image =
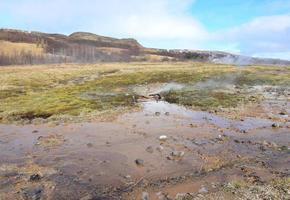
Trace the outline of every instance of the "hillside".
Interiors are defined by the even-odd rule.
[[[236,55],[224,52],[208,51],[174,50],[169,50],[149,48],[145,48],[134,39],[119,39],[101,36],[92,33],[82,32],[75,32],[70,35],[56,34],[52,34],[37,32],[31,32],[9,29],[0,29],[0,65],[25,64],[65,63],[84,63],[134,61],[186,61],[188,60],[193,61],[219,63],[227,64],[244,65],[258,64],[269,65],[290,65],[290,61],[275,59],[269,59],[255,58],[244,56]]]

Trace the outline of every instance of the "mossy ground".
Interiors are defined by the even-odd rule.
[[[187,84],[192,84],[216,77],[221,77],[227,74],[241,74],[236,80],[238,85],[249,85],[262,84],[285,85],[290,84],[290,67],[258,67],[239,68],[228,65],[219,65],[196,63],[108,63],[106,64],[84,65],[71,64],[67,65],[19,66],[4,67],[0,69],[0,81],[1,85],[0,92],[0,120],[3,122],[26,120],[30,121],[36,118],[48,119],[59,118],[64,115],[75,116],[91,117],[100,113],[111,112],[120,108],[130,109],[136,107],[135,100],[139,95],[133,92],[132,87],[140,85],[145,85],[153,83],[160,83],[173,82]],[[182,90],[178,91],[171,91],[165,95],[165,99],[170,102],[177,103],[184,105],[205,108],[238,106],[237,104],[247,100],[242,94],[238,95],[210,90]]]

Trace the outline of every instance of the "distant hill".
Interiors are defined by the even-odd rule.
[[[86,63],[124,61],[185,61],[190,60],[194,61],[220,63],[243,65],[261,64],[266,65],[290,65],[290,61],[275,59],[268,59],[247,57],[223,52],[209,51],[174,50],[169,50],[149,48],[145,48],[134,39],[119,39],[97,35],[92,33],[82,32],[75,32],[68,36],[61,34],[52,34],[37,32],[30,32],[11,29],[0,29],[0,65],[25,64],[65,63]]]

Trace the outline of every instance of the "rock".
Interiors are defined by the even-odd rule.
[[[280,112],[279,115],[286,115],[286,113],[284,112]]]
[[[169,112],[165,112],[165,115],[168,116],[171,114]]]
[[[243,129],[239,131],[242,133],[247,133],[247,130]]]
[[[145,165],[144,164],[144,160],[140,159],[136,159],[135,161],[136,165],[141,166]]]
[[[176,157],[178,157],[179,158],[184,156],[185,152],[181,151],[173,151],[172,153],[171,151],[171,156]]]
[[[165,141],[169,138],[165,135],[161,135],[160,137],[159,135],[159,140],[161,141]]]
[[[189,124],[191,128],[196,128],[199,127],[195,124],[191,124],[193,123]]]
[[[148,146],[146,149],[147,152],[149,153],[153,153],[154,151],[153,147],[152,146]]]
[[[38,133],[38,130],[33,130],[32,133]]]
[[[149,193],[147,192],[142,192],[141,199],[142,200],[149,200]]]
[[[206,187],[202,186],[199,190],[198,193],[208,193],[208,191]]]
[[[240,143],[240,141],[236,139],[233,141],[236,143]]]
[[[39,181],[41,179],[41,175],[39,174],[32,174],[30,177],[30,181]]]
[[[279,124],[277,123],[273,123],[272,126],[274,128],[278,128],[279,126]]]
[[[161,113],[159,112],[155,112],[155,116],[160,116]]]

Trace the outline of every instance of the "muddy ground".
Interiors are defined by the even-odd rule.
[[[145,99],[138,100],[141,109],[121,115],[110,121],[102,122],[37,124],[18,125],[0,124],[0,199],[80,199],[84,200],[93,199],[140,199],[144,200],[187,199],[290,199],[289,177],[290,173],[290,114],[289,89],[280,94],[275,87],[251,87],[252,93],[263,93],[263,100],[232,109],[217,109],[210,111],[193,110],[176,104],[171,104],[163,100]],[[147,93],[151,93],[153,89],[148,88]],[[146,91],[144,89],[136,88],[136,90]]]

